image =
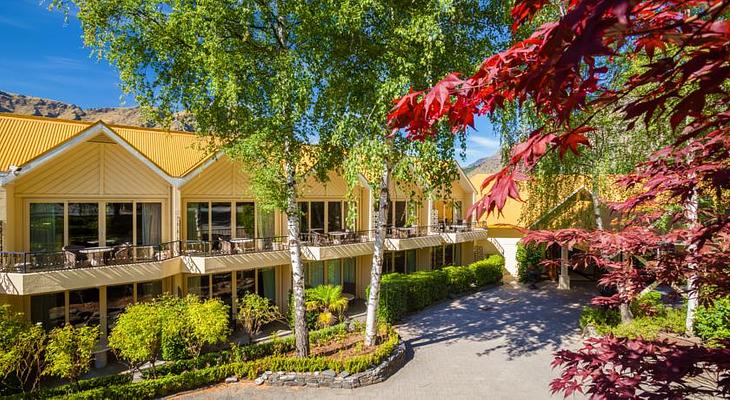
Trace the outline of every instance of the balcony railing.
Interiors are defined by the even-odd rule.
[[[476,229],[486,229],[485,223],[481,222],[458,222],[445,221],[437,224],[432,231],[438,233],[449,233],[470,232]]]
[[[325,233],[321,233],[314,231],[300,234],[301,241],[303,246],[319,246],[317,247],[370,242],[373,240],[373,235],[374,231],[348,231],[338,231]]]

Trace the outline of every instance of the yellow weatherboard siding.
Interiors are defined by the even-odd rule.
[[[0,171],[8,171],[11,165],[21,166],[41,156],[91,127],[94,123],[0,113]],[[171,177],[182,177],[212,156],[205,148],[205,140],[191,133],[113,125],[105,125]]]

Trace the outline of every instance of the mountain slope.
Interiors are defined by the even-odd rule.
[[[464,168],[464,173],[469,177],[473,176],[477,174],[492,173],[496,172],[502,167],[501,154],[502,153],[498,152],[489,156],[479,159],[473,163],[465,167]]]
[[[83,109],[77,105],[65,103],[60,101],[16,94],[0,91],[0,112],[74,120],[87,121],[95,121],[102,120],[106,123],[110,124],[127,125],[145,127],[160,127],[155,124],[146,121],[143,117],[139,107],[97,108]],[[189,123],[174,121],[172,128],[178,130],[191,131],[192,127]]]

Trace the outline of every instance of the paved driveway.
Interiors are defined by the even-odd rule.
[[[398,329],[408,344],[410,361],[399,371],[383,383],[353,390],[341,389],[256,386],[248,382],[224,385],[185,394],[177,397],[181,399],[369,399],[538,399],[563,398],[549,395],[548,384],[556,374],[550,367],[553,352],[559,348],[574,347],[580,343],[577,322],[580,310],[590,296],[588,289],[575,288],[569,292],[558,291],[550,283],[535,292],[509,283],[501,287],[486,290],[458,299],[433,306],[408,318]]]

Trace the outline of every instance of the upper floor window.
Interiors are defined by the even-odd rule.
[[[309,202],[299,202],[299,213],[300,231],[304,233],[312,232],[319,233],[342,231],[346,228],[347,207],[346,202],[340,201],[313,201]]]
[[[257,209],[254,202],[186,202],[186,240],[216,241],[235,238],[271,237],[275,236],[274,228],[275,224],[273,213]]]
[[[388,226],[402,227],[406,227],[408,220],[408,205],[406,201],[394,201],[396,202],[389,201],[388,222]]]
[[[120,245],[125,243],[143,245],[158,245],[162,239],[162,203],[133,202],[79,202],[57,203],[29,203],[29,251],[59,251],[65,245],[70,245],[88,247]]]

